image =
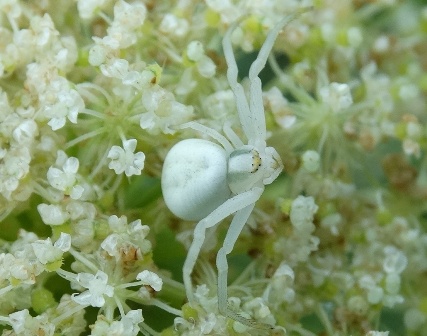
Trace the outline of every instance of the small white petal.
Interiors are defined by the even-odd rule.
[[[61,250],[61,251],[65,252],[69,250],[71,246],[71,238],[70,234],[69,234],[62,232],[59,238],[55,243],[54,246]]]
[[[137,275],[137,279],[142,281],[145,285],[149,285],[151,287],[156,291],[160,291],[162,288],[163,282],[161,278],[155,273],[147,270],[144,270]]]

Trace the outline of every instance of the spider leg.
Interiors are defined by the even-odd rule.
[[[253,125],[253,121],[248,118],[249,108],[248,101],[247,101],[243,86],[237,81],[238,77],[238,69],[232,47],[231,39],[231,35],[235,28],[237,23],[229,28],[226,33],[224,37],[222,42],[224,54],[226,60],[227,66],[227,77],[230,87],[234,94],[238,113],[240,122],[243,130],[248,139],[252,136],[254,132]]]
[[[250,103],[250,112],[255,130],[254,129],[255,135],[250,139],[254,139],[253,143],[249,143],[256,146],[265,146],[266,132],[266,127],[265,118],[262,95],[262,84],[260,78],[258,77],[260,72],[265,66],[276,39],[282,28],[295,18],[295,15],[289,15],[283,19],[269,32],[265,41],[260,50],[256,59],[252,64],[249,71],[250,93],[249,91]]]
[[[191,276],[196,262],[205,238],[205,234],[207,229],[216,225],[222,220],[232,214],[256,202],[262,193],[263,188],[256,188],[256,193],[252,190],[239,194],[227,200],[196,225],[193,236],[193,240],[188,252],[183,268],[183,279],[187,297],[190,302],[194,300],[193,290],[191,280]]]
[[[284,18],[271,29],[267,36],[265,41],[260,50],[256,59],[252,64],[249,71],[249,78],[252,84],[252,80],[257,77],[261,71],[265,66],[269,55],[273,47],[278,35],[282,29],[286,25],[297,17],[301,13],[296,13],[298,14],[289,15]]]
[[[217,294],[218,298],[218,309],[221,314],[250,327],[265,329],[271,329],[270,325],[259,323],[254,320],[246,318],[230,309],[227,302],[228,296],[227,290],[228,286],[227,284],[228,264],[226,256],[231,252],[244,226],[254,207],[255,203],[254,203],[238,211],[235,215],[225,238],[223,246],[218,252],[216,262],[218,270],[218,290]]]
[[[232,250],[237,240],[253,209],[255,204],[252,204],[236,212],[228,230],[222,247],[218,252],[216,260],[216,263],[218,271],[218,304],[220,313],[227,316],[227,287],[228,263],[226,257]]]
[[[230,121],[228,121],[224,123],[223,127],[223,131],[226,136],[230,141],[233,144],[234,148],[239,148],[245,145],[231,127],[231,125]]]
[[[203,134],[205,134],[215,140],[220,144],[223,146],[227,153],[231,153],[234,149],[232,145],[225,137],[218,132],[216,130],[193,121],[190,121],[179,126],[180,129],[190,128]]]

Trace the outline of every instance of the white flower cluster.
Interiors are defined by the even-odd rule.
[[[98,317],[92,328],[90,335],[95,336],[111,335],[130,336],[137,336],[140,330],[138,324],[144,321],[141,308],[136,310],[129,310],[128,313],[119,320],[109,321],[102,315],[98,315]]]
[[[135,258],[137,259],[141,259],[143,255],[149,253],[151,249],[151,243],[146,238],[149,232],[149,227],[145,225],[142,225],[140,219],[127,224],[127,218],[123,216],[119,218],[114,215],[109,217],[108,223],[112,233],[104,239],[100,246],[104,250],[112,257],[121,262],[129,261]]]
[[[69,250],[71,245],[71,239],[70,235],[62,233],[59,239],[53,245],[50,238],[43,240],[38,239],[35,234],[20,231],[20,239],[15,242],[11,247],[9,252],[0,254],[0,282],[4,287],[0,290],[0,294],[3,295],[7,292],[23,286],[36,284],[36,277],[44,272],[48,272],[56,270],[61,266],[63,254]]]
[[[158,86],[156,86],[149,90],[144,91],[142,98],[142,104],[147,112],[142,113],[140,120],[140,126],[143,130],[147,130],[150,134],[155,135],[159,134],[161,132],[168,134],[175,133],[173,126],[179,125],[189,120],[193,114],[193,108],[185,105],[176,101],[174,95],[170,92]]]
[[[313,197],[298,196],[292,203],[290,211],[290,219],[294,230],[292,234],[289,238],[282,238],[275,242],[274,249],[279,253],[284,255],[290,261],[292,266],[296,263],[305,261],[308,259],[311,252],[317,250],[319,242],[319,238],[311,234],[316,230],[313,222],[314,216],[318,209],[318,207],[315,203]]]

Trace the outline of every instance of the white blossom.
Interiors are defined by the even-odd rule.
[[[186,35],[189,29],[189,25],[188,21],[183,18],[179,18],[173,14],[169,13],[165,14],[167,15],[164,15],[159,27],[160,31],[166,34],[167,34],[178,37],[182,37]]]
[[[296,116],[292,114],[292,113],[289,107],[288,101],[283,95],[281,91],[275,86],[270,89],[269,91],[263,92],[263,96],[264,104],[268,106],[271,110],[276,121],[282,128],[286,129],[291,128],[295,124],[296,120]]]
[[[110,150],[107,156],[111,161],[109,164],[109,168],[114,170],[116,174],[120,174],[125,172],[126,176],[139,175],[144,167],[145,155],[143,152],[134,153],[137,143],[136,139],[123,140],[123,148],[117,146],[113,146]]]
[[[10,199],[12,197],[12,193],[17,189],[19,185],[21,180],[28,174],[30,166],[31,158],[30,152],[27,147],[15,147],[15,146],[7,150],[0,150],[0,153],[3,157],[2,161],[0,164],[0,192],[6,199]]]
[[[309,150],[305,152],[304,152],[302,156],[302,164],[305,169],[309,172],[311,173],[315,172],[319,169],[320,163],[320,157],[319,153],[313,150]]]
[[[37,124],[34,120],[30,119],[27,119],[22,121],[19,125],[13,132],[13,138],[18,144],[23,145],[31,145],[34,140],[34,139],[38,134],[38,128]]]
[[[126,315],[121,318],[121,320],[109,322],[104,317],[99,315],[97,320],[93,326],[92,331],[90,335],[95,336],[102,336],[106,335],[117,336],[136,336],[140,332],[139,323],[143,322],[142,309],[136,310],[130,310]]]
[[[418,329],[424,324],[427,322],[427,318],[426,313],[417,308],[411,308],[406,311],[404,315],[404,320],[406,327],[410,330],[414,330],[414,331]]]
[[[215,74],[216,70],[216,66],[212,59],[205,55],[201,57],[201,58],[197,63],[197,68],[201,76],[205,77],[206,78],[212,78]]]
[[[387,336],[389,335],[389,331],[370,331],[366,333],[365,336]]]
[[[53,336],[55,331],[55,325],[48,321],[47,316],[43,315],[39,315],[35,317],[32,317],[27,309],[15,312],[9,315],[9,321],[14,331],[18,335],[36,335]]]
[[[292,203],[291,207],[290,218],[293,225],[297,230],[307,232],[307,231],[311,232],[314,228],[313,220],[314,216],[318,209],[318,207],[315,203],[313,197],[309,196],[310,197],[298,196]]]
[[[174,95],[170,92],[158,86],[155,86],[144,91],[142,97],[142,103],[147,111],[141,115],[140,122],[140,127],[145,130],[146,130],[155,135],[160,133],[160,131],[166,134],[171,134],[175,132],[173,126],[179,125],[190,120],[193,114],[193,108],[182,104],[176,101]]]
[[[73,199],[79,199],[82,195],[84,191],[83,187],[77,183],[77,173],[79,166],[79,160],[74,157],[70,157],[61,165],[61,169],[54,167],[50,167],[47,173],[47,178],[51,186],[58,190],[62,191]],[[63,156],[63,152],[59,150],[58,156]]]
[[[114,288],[108,284],[108,275],[101,271],[99,269],[95,275],[88,273],[78,273],[76,279],[79,285],[83,287],[88,289],[88,290],[76,295],[77,294],[73,294],[72,299],[78,304],[86,306],[101,307],[105,304],[105,300],[104,296],[112,297],[114,293]]]
[[[196,62],[200,61],[201,59],[204,55],[204,49],[203,44],[199,41],[193,41],[189,43],[187,47],[187,55],[190,60]]]
[[[399,250],[393,246],[386,246],[384,249],[385,258],[383,264],[383,268],[386,273],[390,273],[399,274],[403,272],[403,271],[406,267],[408,263],[406,256]]]
[[[136,278],[141,281],[146,285],[148,285],[151,287],[156,291],[160,291],[162,287],[163,283],[162,279],[155,273],[147,270],[144,270],[138,274]]]
[[[116,27],[120,27],[121,29],[126,28],[129,30],[139,28],[144,22],[146,17],[147,9],[142,1],[136,1],[132,3],[128,3],[122,0],[119,0],[114,7],[114,20],[113,25],[111,29],[115,29]]]
[[[103,5],[108,1],[106,0],[78,0],[77,5],[80,17],[83,19],[89,19],[93,18],[97,11],[101,9]]]
[[[344,110],[353,104],[352,98],[349,85],[347,84],[333,82],[326,86],[320,88],[319,94],[322,102],[326,103],[330,107],[332,111],[336,112]]]
[[[45,240],[38,240],[31,244],[38,261],[42,264],[46,264],[61,260],[63,253],[69,250],[71,246],[71,237],[69,234],[61,233],[60,237],[53,245],[50,237]]]
[[[69,219],[69,213],[63,210],[61,206],[60,205],[50,204],[52,205],[44,204],[38,204],[37,209],[44,223],[48,225],[60,225],[64,223]]]

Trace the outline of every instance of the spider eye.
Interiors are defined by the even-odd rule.
[[[250,189],[259,179],[258,172],[261,166],[262,160],[258,151],[251,147],[245,147],[236,150],[231,153],[229,157],[227,181],[232,192],[236,194]]]

